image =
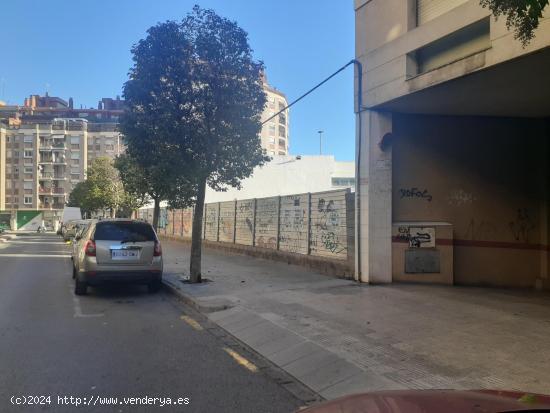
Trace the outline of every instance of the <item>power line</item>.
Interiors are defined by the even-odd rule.
[[[266,120],[262,122],[262,125],[266,123],[280,114],[308,95],[328,81],[341,72],[350,65],[355,64],[356,60],[352,60],[343,66],[335,72],[329,76],[305,93],[285,107],[276,113]]]

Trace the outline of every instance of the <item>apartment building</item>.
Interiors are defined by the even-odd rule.
[[[22,229],[33,229],[43,223],[54,228],[61,217],[61,213],[72,189],[85,178],[86,170],[94,159],[101,156],[115,157],[123,151],[123,144],[117,129],[118,116],[122,113],[122,109],[72,109],[72,100],[66,102],[59,98],[47,97],[41,98],[35,95],[25,100],[24,106],[12,108],[0,107],[0,114],[4,115],[3,124],[0,128],[0,209],[5,217],[9,213],[13,228]],[[97,105],[102,107],[104,103]]]
[[[266,151],[267,155],[288,155],[289,151],[289,110],[287,109],[276,117],[263,125],[260,136],[261,142],[261,147]],[[283,93],[272,87],[268,83],[264,73],[263,84],[264,90],[267,96],[267,104],[261,118],[262,122],[270,118],[288,105],[286,97]]]
[[[356,105],[357,117],[357,249],[356,276],[360,281],[385,283],[395,281],[435,282],[449,284],[484,285],[550,289],[550,193],[550,76],[550,7],[546,10],[533,39],[525,48],[507,28],[504,16],[497,20],[475,0],[355,0],[356,32],[356,59],[362,63],[362,85],[355,76],[355,102],[362,86],[362,108]]]

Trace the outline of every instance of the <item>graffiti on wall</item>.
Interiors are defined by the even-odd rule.
[[[206,204],[205,207],[205,222],[204,226],[205,238],[209,240],[217,240],[218,222],[218,204]]]
[[[431,227],[419,227],[399,226],[398,231],[397,238],[403,240],[407,241],[409,244],[409,248],[435,248],[435,228]]]
[[[455,189],[450,192],[447,198],[448,204],[454,206],[461,206],[465,205],[472,204],[476,199],[472,193],[464,191],[463,189]]]
[[[466,229],[465,236],[466,239],[477,240],[484,240],[491,239],[496,234],[497,228],[495,224],[491,222],[483,220],[478,220],[471,218]]]
[[[311,206],[309,202],[310,196],[306,194],[250,200],[224,202],[205,205],[203,236],[210,241],[222,241],[292,252],[347,260],[347,195],[348,191],[334,191],[327,193],[311,194]],[[192,231],[193,208],[181,210],[162,211],[161,220],[166,218],[167,226],[161,234],[180,236],[184,238],[190,238]],[[139,210],[138,216],[149,221],[152,217],[152,208]]]
[[[219,241],[232,242],[234,235],[235,215],[235,202],[225,202],[220,204],[219,229]]]
[[[433,198],[432,196],[427,189],[422,189],[424,190],[414,187],[410,188],[403,188],[399,189],[400,199],[406,198],[415,199],[423,199],[429,201],[427,202],[431,202]]]
[[[161,208],[159,212],[159,218],[158,227],[162,229],[166,228],[168,221],[168,210],[165,208]]]
[[[308,209],[307,203],[308,199],[308,195],[292,195],[281,198],[280,224],[279,237],[279,249],[296,253],[307,253]]]
[[[347,239],[346,220],[345,197],[332,195],[331,197],[312,197],[312,214],[310,247],[312,254],[328,256],[337,255],[347,255]]]
[[[236,210],[235,237],[236,243],[247,245],[253,245],[254,222],[253,224],[254,216],[254,200],[244,200],[242,201],[237,201]]]
[[[517,210],[516,218],[513,221],[509,222],[509,227],[515,240],[520,241],[525,243],[529,243],[530,233],[537,227],[533,219],[532,219],[530,211],[526,208],[521,208]]]
[[[256,245],[260,247],[276,249],[277,247],[277,231],[278,209],[278,198],[267,198],[257,200],[256,235]]]

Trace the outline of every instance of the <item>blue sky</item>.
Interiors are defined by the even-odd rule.
[[[6,2],[2,7],[2,31],[4,35],[3,49],[0,53],[0,99],[13,104],[20,103],[30,94],[43,94],[48,87],[49,94],[67,99],[73,96],[76,106],[95,107],[100,98],[121,94],[121,88],[131,64],[130,47],[144,36],[147,28],[161,21],[181,19],[196,4],[213,9],[221,15],[237,21],[248,33],[256,58],[265,61],[269,83],[286,93],[290,102],[354,57],[354,16],[352,0],[193,0],[100,0],[88,1],[66,0],[30,0]],[[335,154],[337,160],[354,160],[353,67],[347,70],[291,109],[290,145],[292,154],[319,154],[318,129],[324,130],[323,154]]]

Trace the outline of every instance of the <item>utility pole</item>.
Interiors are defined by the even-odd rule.
[[[319,135],[319,154],[322,155],[322,135],[324,131],[322,130],[320,130],[318,131]]]

